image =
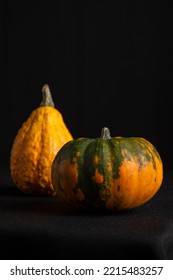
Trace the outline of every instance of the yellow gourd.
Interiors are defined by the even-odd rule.
[[[51,167],[54,157],[62,146],[67,142],[74,139],[65,124],[62,115],[54,106],[49,86],[46,84],[42,87],[43,99],[39,107],[32,111],[29,117],[19,130],[14,140],[11,151],[10,160],[10,170],[12,179],[19,190],[31,195],[47,195],[52,196],[56,194],[52,185],[51,176]]]

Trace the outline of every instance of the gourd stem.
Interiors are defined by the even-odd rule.
[[[43,97],[42,101],[40,105],[40,107],[43,106],[48,106],[55,107],[52,97],[50,89],[48,85],[49,84],[45,84],[42,88]]]
[[[101,135],[101,137],[100,138],[104,140],[112,139],[111,138],[111,137],[110,133],[109,128],[106,127],[102,128]]]

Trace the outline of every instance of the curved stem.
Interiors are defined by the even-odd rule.
[[[41,103],[40,106],[48,106],[55,107],[54,104],[51,93],[50,89],[48,85],[49,84],[45,84],[42,88],[43,98]]]
[[[104,140],[112,139],[111,138],[111,137],[110,133],[109,128],[106,127],[102,128],[101,135],[101,137],[100,138]]]

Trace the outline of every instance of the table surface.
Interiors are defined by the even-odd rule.
[[[57,259],[84,259],[124,260],[145,259],[149,260],[164,259],[173,259],[173,172],[169,170],[164,171],[164,176],[163,183],[159,191],[150,201],[135,209],[128,211],[116,213],[82,213],[75,210],[61,202],[57,197],[30,197],[19,191],[13,183],[7,170],[3,174],[0,187],[0,259]]]

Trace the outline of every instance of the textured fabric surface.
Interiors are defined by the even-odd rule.
[[[57,197],[29,197],[18,190],[10,180],[8,174],[4,175],[0,189],[0,259],[148,259],[173,259],[173,172],[169,171],[165,171],[163,183],[159,192],[148,202],[144,205],[133,210],[119,213],[80,213],[59,201]]]

